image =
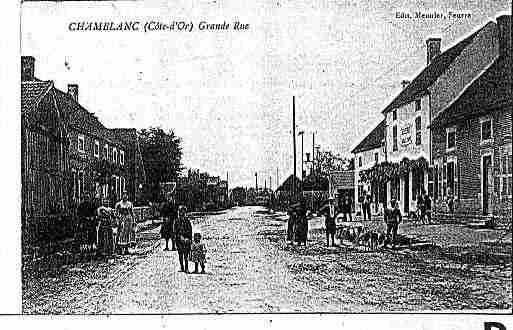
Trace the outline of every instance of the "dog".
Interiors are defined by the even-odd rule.
[[[384,244],[385,239],[385,235],[383,233],[372,231],[365,231],[358,237],[357,244],[362,246],[369,251],[375,251],[379,246]]]

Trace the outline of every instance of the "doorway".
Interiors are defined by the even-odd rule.
[[[404,178],[404,214],[407,215],[409,214],[409,202],[410,198],[409,193],[409,172]]]
[[[491,155],[487,155],[482,157],[482,194],[483,198],[482,203],[482,207],[483,215],[487,215],[490,214],[491,206],[491,197],[493,190],[493,179],[492,160]]]

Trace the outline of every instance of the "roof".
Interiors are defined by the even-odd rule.
[[[385,135],[385,120],[383,120],[359,143],[352,151],[352,153],[357,153],[377,148],[380,148]]]
[[[64,115],[68,125],[82,132],[101,138],[118,145],[124,146],[124,143],[107,129],[98,119],[95,115],[86,109],[76,101],[68,94],[56,88],[54,88],[57,105]]]
[[[355,187],[355,177],[354,172],[353,170],[349,170],[347,171],[339,171],[331,173],[330,178],[332,187],[338,189],[350,189]]]
[[[22,114],[25,114],[35,108],[35,107],[48,92],[53,86],[53,82],[49,81],[23,81],[21,85],[21,110]]]
[[[295,179],[296,189],[298,189],[298,191],[301,184],[301,180],[296,176],[295,178],[294,175],[290,175],[277,189],[277,191],[292,191],[292,187],[294,182],[294,177]]]
[[[488,112],[493,108],[513,104],[513,91],[512,74],[511,72],[512,68],[511,59],[500,57],[493,62],[491,66],[480,75],[473,83],[468,86],[458,98],[438,115],[432,122],[432,127],[438,127],[452,124],[458,120],[469,117],[481,115]]]
[[[117,140],[123,143],[126,147],[127,148],[138,148],[138,145],[137,132],[135,128],[109,128],[108,131],[109,136],[114,140]]]
[[[399,94],[381,113],[386,113],[405,104],[409,103],[426,93],[427,88],[433,84],[437,79],[441,75],[445,72],[450,65],[481,31],[495,22],[489,22],[480,29],[441,54],[435,57],[432,61],[420,74],[416,76],[410,84],[402,90]]]

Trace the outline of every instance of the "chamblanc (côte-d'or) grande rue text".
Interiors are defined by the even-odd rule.
[[[68,23],[68,30],[77,32],[96,31],[117,31],[140,32],[165,31],[176,32],[209,31],[246,31],[250,29],[250,24],[237,21],[229,22],[225,21],[219,22],[215,22],[201,21],[197,22],[181,20],[177,21],[172,20],[168,22],[164,21],[153,20],[143,21],[134,20],[130,21],[73,21]]]

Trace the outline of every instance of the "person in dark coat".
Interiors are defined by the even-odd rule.
[[[297,218],[297,212],[295,208],[291,206],[289,208],[287,212],[289,217],[288,219],[287,226],[287,243],[292,243],[294,239],[295,233],[295,229]]]
[[[90,250],[94,249],[97,245],[97,226],[96,211],[99,206],[90,196],[90,195],[86,193],[82,202],[78,205],[77,209],[77,213],[79,220],[79,225],[78,232],[80,239],[80,243],[86,250]]]
[[[306,247],[308,232],[308,226],[307,209],[305,201],[301,200],[296,207],[296,213],[297,215],[295,228],[294,235],[295,240],[298,245],[304,244]]]
[[[398,204],[395,199],[392,199],[390,203],[391,203],[391,208],[386,209],[384,218],[387,228],[387,233],[386,240],[384,244],[385,248],[391,241],[393,249],[395,249],[397,238],[398,225],[402,220],[402,216],[400,211],[398,207]]]
[[[349,195],[345,195],[344,199],[342,201],[341,210],[343,214],[344,217],[344,221],[352,221],[352,204]]]
[[[331,236],[332,246],[336,246],[334,241],[336,229],[336,224],[335,220],[337,215],[337,210],[334,204],[334,199],[335,198],[331,197],[328,199],[328,203],[319,209],[319,213],[325,215],[325,222],[326,234],[327,246],[329,246],[329,239]]]
[[[180,271],[188,273],[188,259],[191,248],[192,238],[192,226],[190,221],[186,215],[186,209],[184,205],[180,205],[178,209],[178,216],[174,223],[173,230],[175,238],[175,243],[179,258],[180,266]]]
[[[163,204],[161,208],[160,213],[163,218],[163,223],[161,227],[161,237],[165,240],[166,244],[164,250],[167,251],[169,250],[169,240],[171,240],[171,244],[172,246],[171,250],[175,250],[175,240],[173,230],[174,222],[177,217],[177,212],[173,196],[169,195],[166,200]]]

